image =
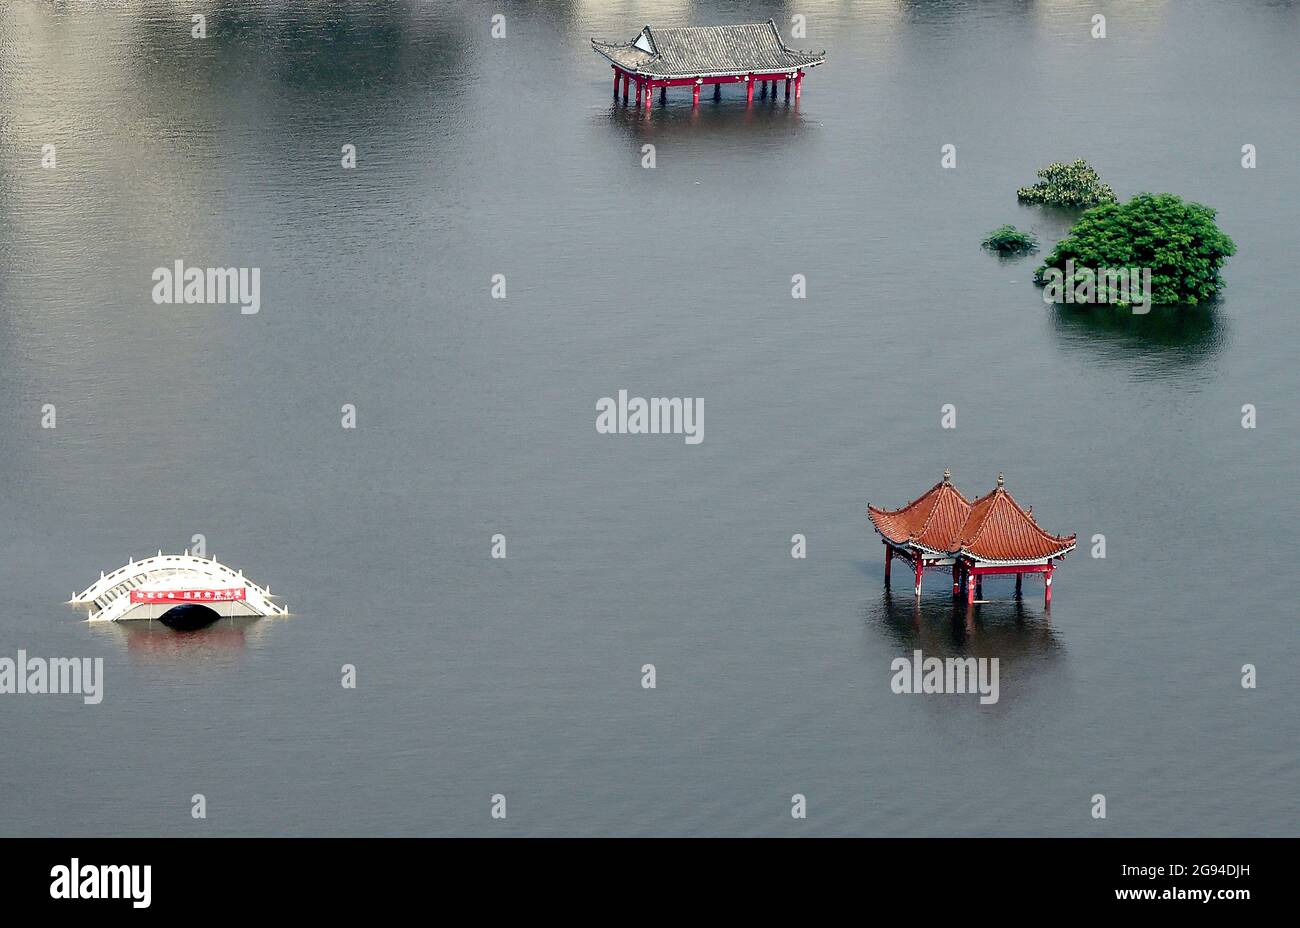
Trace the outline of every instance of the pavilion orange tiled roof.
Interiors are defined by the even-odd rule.
[[[934,552],[946,552],[950,541],[956,536],[967,520],[971,506],[964,496],[949,482],[950,472],[945,470],[943,479],[920,497],[898,510],[885,510],[868,505],[868,515],[878,531],[887,539],[897,545],[914,544]]]
[[[1056,536],[1040,528],[1029,513],[1022,509],[1005,489],[1003,476],[999,474],[996,489],[973,503],[966,521],[948,549],[952,554],[960,553],[981,561],[1025,561],[1046,559],[1062,555],[1075,547],[1076,535]]]
[[[886,510],[868,505],[868,515],[878,532],[894,545],[920,548],[929,553],[965,557],[984,562],[1008,562],[1039,561],[1061,556],[1075,547],[1076,535],[1055,536],[1039,527],[1030,513],[1022,509],[1005,489],[1003,477],[999,473],[997,488],[971,503],[949,482],[950,473],[945,469],[943,480],[917,499],[898,510]]]

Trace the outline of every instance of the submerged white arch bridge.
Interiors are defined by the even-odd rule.
[[[128,564],[108,574],[101,573],[100,579],[70,600],[71,605],[88,607],[88,617],[91,622],[158,618],[173,607],[184,605],[204,605],[223,616],[264,616],[287,615],[287,608],[273,602],[269,587],[263,587],[214,559],[191,554],[166,555],[159,551],[158,555],[139,560],[130,559]]]

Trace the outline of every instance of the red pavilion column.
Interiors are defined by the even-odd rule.
[[[952,595],[954,598],[959,596],[961,591],[961,567],[960,562],[955,562],[952,567],[953,580],[952,591]]]
[[[635,81],[636,107],[640,107],[642,103],[642,80],[636,77]]]
[[[612,66],[613,74],[613,95],[616,100],[619,94],[620,76],[618,68],[616,66]]]
[[[966,584],[965,599],[968,606],[973,605],[975,598],[975,592],[976,578],[973,573],[967,573],[966,578]]]
[[[924,569],[924,562],[923,557],[918,551],[915,555],[915,584],[914,595],[918,597],[921,595],[922,584],[922,580]]]
[[[747,104],[752,104],[753,100],[753,91],[754,83],[751,75],[746,77],[747,89]]]
[[[692,105],[694,107],[698,107],[700,98],[700,91],[701,85],[698,80],[693,86]]]
[[[801,81],[803,73],[801,69],[796,73],[795,82],[795,97],[796,101],[801,98]]]
[[[1050,607],[1051,603],[1052,589],[1052,574],[1054,566],[1049,563],[1047,570],[1044,575],[1045,579],[1045,599],[1044,601],[1045,607]]]
[[[628,101],[629,83],[629,76],[625,71],[622,76],[622,101],[625,105]]]
[[[647,110],[651,109],[654,86],[653,80],[646,80],[644,87],[645,98],[644,103]]]

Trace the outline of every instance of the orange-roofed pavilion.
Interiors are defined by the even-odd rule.
[[[1023,510],[1007,491],[1000,473],[994,490],[970,503],[950,482],[950,472],[945,469],[943,481],[901,509],[887,510],[868,505],[868,515],[886,547],[885,580],[889,585],[891,560],[899,555],[912,564],[915,572],[914,594],[919,597],[924,570],[928,567],[947,567],[952,570],[954,597],[963,593],[968,604],[974,603],[981,586],[980,578],[992,574],[1016,574],[1016,594],[1020,593],[1024,573],[1043,574],[1045,585],[1045,604],[1050,606],[1053,565],[1076,547],[1076,535],[1058,536],[1043,530],[1032,517],[1032,510]]]
[[[868,515],[886,545],[885,580],[889,583],[892,558],[897,555],[912,564],[915,574],[915,593],[919,596],[925,566],[950,566],[955,564],[955,558],[949,551],[950,543],[965,524],[971,510],[970,502],[950,483],[950,471],[945,469],[942,480],[916,499],[898,510],[885,510],[868,504]]]

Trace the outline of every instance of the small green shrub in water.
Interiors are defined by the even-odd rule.
[[[1236,245],[1215,223],[1216,211],[1208,206],[1184,201],[1176,195],[1141,193],[1123,204],[1105,204],[1086,211],[1035,272],[1035,279],[1043,284],[1049,268],[1064,272],[1068,266],[1099,271],[1103,269],[1150,269],[1150,302],[1158,304],[1197,304],[1213,296],[1221,284],[1220,269],[1225,259],[1236,252]]]
[[[1017,193],[1019,199],[1026,202],[1067,207],[1084,208],[1118,201],[1110,186],[1102,183],[1096,171],[1081,158],[1070,164],[1052,163],[1036,173],[1042,179],[1032,186],[1020,188]]]
[[[1038,243],[1034,235],[1016,229],[1013,225],[1005,225],[995,230],[982,242],[982,246],[1005,255],[1026,253],[1037,249]]]

